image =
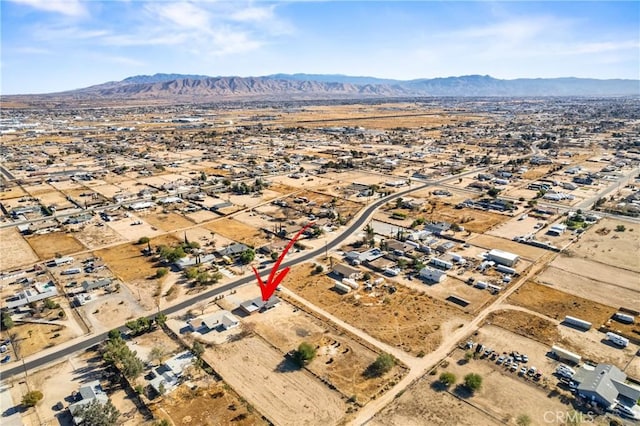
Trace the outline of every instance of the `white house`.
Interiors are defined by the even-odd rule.
[[[184,370],[193,363],[194,355],[189,351],[184,351],[174,356],[161,365],[157,367],[152,371],[153,377],[149,382],[150,386],[157,392],[160,394],[173,390],[179,383]]]
[[[187,321],[192,331],[202,334],[208,333],[208,332],[213,330],[224,331],[237,327],[240,323],[238,319],[232,314],[226,310],[222,310],[214,313],[191,319]]]
[[[428,267],[424,267],[424,268],[420,270],[419,275],[422,279],[435,283],[439,283],[443,282],[446,278],[446,274],[444,271],[437,269]]]

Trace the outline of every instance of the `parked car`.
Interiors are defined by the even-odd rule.
[[[527,368],[525,367],[521,367],[520,372],[519,370],[519,375],[525,375],[527,372]]]
[[[527,363],[528,361],[528,356],[524,354],[522,354],[521,357],[521,359],[523,363]]]
[[[498,356],[497,363],[499,365],[503,364],[505,358],[503,356],[500,356],[499,358]]]
[[[11,358],[11,356],[10,355],[6,355],[5,357],[0,360],[0,363],[4,363],[8,362]]]

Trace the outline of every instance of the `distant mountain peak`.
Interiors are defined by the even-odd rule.
[[[474,75],[410,80],[406,81],[362,76],[303,74],[278,74],[256,77],[212,77],[203,75],[158,73],[153,75],[138,75],[77,90],[45,95],[34,95],[62,101],[108,101],[113,100],[196,103],[230,100],[287,100],[342,99],[443,96],[452,97],[531,97],[554,96],[640,96],[640,80],[602,80],[570,77],[564,78],[521,79],[503,80],[487,75]]]

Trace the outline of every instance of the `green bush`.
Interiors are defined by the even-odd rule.
[[[27,407],[32,407],[36,405],[39,401],[43,399],[43,394],[41,391],[37,390],[27,392],[24,396],[23,394],[22,402],[22,406],[23,405]]]
[[[479,374],[473,373],[468,373],[464,378],[464,384],[472,393],[478,391],[482,386],[482,378]]]
[[[307,364],[313,360],[316,355],[316,348],[308,342],[302,342],[297,349],[294,354],[294,358],[299,365],[303,366]]]
[[[456,382],[456,377],[453,373],[449,372],[443,372],[439,377],[439,381],[446,387],[450,386]]]

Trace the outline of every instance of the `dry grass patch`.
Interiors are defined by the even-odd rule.
[[[116,276],[124,282],[128,282],[134,280],[147,278],[155,274],[156,266],[150,257],[146,257],[142,255],[141,251],[147,245],[139,245],[132,243],[126,243],[121,245],[100,250],[94,252],[95,255],[102,258]],[[150,243],[153,249],[160,245],[175,245],[179,240],[170,235],[166,235],[151,239]]]
[[[194,225],[194,223],[181,215],[171,212],[169,213],[152,214],[143,216],[143,218],[147,223],[160,229],[167,232],[173,231],[177,229],[186,228]]]
[[[256,247],[262,246],[268,242],[264,232],[259,229],[253,227],[246,224],[230,218],[225,218],[203,225],[203,227],[213,232],[231,240],[241,242],[249,246]]]
[[[37,353],[45,349],[65,342],[77,336],[71,329],[60,324],[18,324],[10,330],[10,335],[16,337],[12,337],[13,344],[21,358]]]
[[[445,320],[450,321],[456,318],[467,318],[458,309],[416,290],[397,285],[395,293],[391,294],[385,289],[378,287],[375,291],[367,293],[362,291],[341,295],[333,290],[334,281],[325,275],[311,275],[312,265],[307,264],[293,269],[284,281],[284,285],[311,302],[319,306],[343,320],[365,331],[374,337],[386,343],[400,348],[414,355],[422,351],[428,353],[437,348],[442,338],[441,325]]]
[[[54,258],[57,254],[61,255],[65,255],[85,250],[85,247],[71,234],[59,232],[39,235],[34,235],[27,238],[27,241],[32,248],[42,260]]]
[[[416,213],[416,217],[421,216],[432,221],[445,221],[462,225],[466,230],[478,233],[482,233],[508,220],[508,216],[496,213],[486,211],[465,209],[457,209],[449,203],[438,201],[431,201],[431,204],[427,206],[426,211],[421,213]]]
[[[0,250],[0,270],[6,271],[11,270],[19,266],[26,265],[38,261],[38,257],[31,247],[18,231],[15,227],[0,229],[0,242],[7,247],[11,247],[11,250]]]
[[[617,311],[615,308],[608,306],[577,296],[566,293],[547,286],[528,281],[511,295],[508,299],[509,303],[525,307],[532,310],[543,314],[560,321],[563,321],[566,315],[577,317],[590,322],[596,327],[606,323],[607,320]]]
[[[560,334],[555,323],[547,319],[526,312],[511,310],[502,310],[491,312],[485,320],[489,323],[528,338],[550,345],[554,344],[560,340]]]

